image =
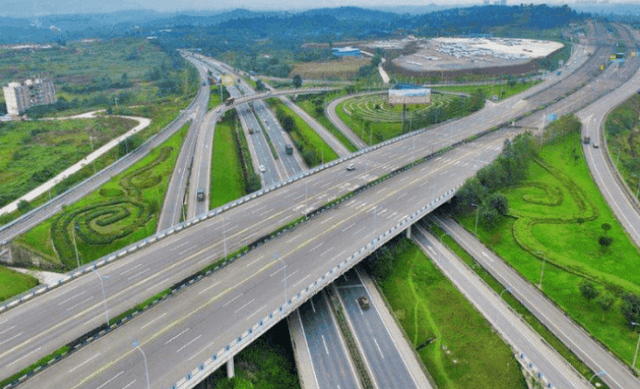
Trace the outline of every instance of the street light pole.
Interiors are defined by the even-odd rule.
[[[602,377],[606,375],[606,372],[605,371],[601,371],[596,373],[590,378],[589,382],[590,384],[592,380],[597,376],[598,376]]]
[[[149,378],[148,367],[146,356],[142,349],[139,346],[137,341],[134,341],[132,345],[133,345],[134,348],[136,348],[142,353],[144,361],[146,378],[147,384],[147,389],[151,389]]]
[[[509,291],[510,293],[512,292],[512,288],[510,287],[508,287],[504,289],[500,294],[500,298],[502,299],[502,296],[504,292]]]
[[[476,235],[477,238],[477,230],[479,215],[479,206],[477,204],[473,203],[470,205],[476,207],[476,215],[475,226],[475,230],[474,234]]]
[[[107,326],[108,328],[110,324],[109,321],[109,316],[107,307],[106,302],[106,295],[103,281],[103,277],[99,274],[95,267],[92,270],[98,277],[100,281],[102,287],[103,297],[103,305],[104,305],[106,320]]]
[[[539,251],[538,250],[537,254],[541,255],[543,259],[542,267],[541,272],[540,278],[538,286],[539,289],[542,289],[542,283],[544,271],[544,269],[546,261],[546,256],[544,255]]]
[[[80,267],[79,256],[76,242],[75,235],[75,225],[72,229],[72,235],[75,252],[76,257],[77,261],[78,268]]]
[[[636,359],[637,361],[638,350],[640,346],[640,333],[634,357],[632,366],[635,371]],[[640,323],[632,322],[632,327],[638,325],[640,325]]]

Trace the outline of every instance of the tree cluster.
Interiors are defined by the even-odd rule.
[[[469,178],[455,196],[455,207],[462,212],[470,211],[477,207],[478,216],[486,228],[491,229],[500,221],[501,217],[508,214],[509,208],[507,198],[497,191],[501,189],[518,184],[526,180],[528,173],[528,168],[531,156],[534,155],[533,141],[530,132],[515,137],[513,141],[505,140],[502,153],[490,164],[479,170],[475,177]]]

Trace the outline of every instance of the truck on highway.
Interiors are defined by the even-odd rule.
[[[230,97],[226,99],[225,102],[226,105],[231,105],[233,104],[235,100],[234,97]]]
[[[589,136],[585,136],[583,139],[583,143],[585,144],[589,144],[590,142],[590,138]]]
[[[285,151],[287,155],[292,155],[293,153],[293,146],[289,144],[285,145]]]
[[[249,127],[248,130],[249,134],[253,134],[254,133],[254,129],[251,127]]]

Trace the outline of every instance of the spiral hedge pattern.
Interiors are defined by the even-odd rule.
[[[94,246],[108,245],[117,240],[127,237],[148,223],[158,211],[158,206],[156,202],[149,203],[143,199],[143,190],[157,186],[162,183],[163,177],[154,172],[154,168],[168,159],[173,147],[165,147],[160,150],[158,157],[148,164],[124,176],[118,183],[122,189],[104,188],[99,191],[98,195],[106,200],[74,210],[65,212],[53,221],[50,232],[55,249],[62,263],[69,269],[75,268],[77,263],[73,240],[75,235],[76,243]]]
[[[350,115],[356,115],[365,120],[377,122],[385,122],[398,123],[402,122],[402,111],[401,107],[395,107],[387,103],[385,95],[366,95],[347,100],[344,105],[344,110]],[[451,103],[452,98],[448,96],[432,95],[432,102],[411,110],[407,112],[407,119],[418,112],[427,112],[431,110],[447,107]]]

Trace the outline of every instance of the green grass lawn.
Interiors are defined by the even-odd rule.
[[[269,105],[274,109],[281,109],[287,114],[292,117],[299,131],[293,131],[289,134],[297,147],[299,143],[306,143],[311,148],[307,151],[315,154],[315,161],[318,163],[309,163],[310,158],[304,158],[305,151],[300,151],[307,164],[310,168],[321,164],[322,163],[326,163],[338,158],[337,154],[307,123],[278,99],[272,98],[266,100]]]
[[[637,249],[629,240],[593,181],[581,151],[579,134],[574,134],[554,143],[545,145],[541,152],[542,164],[531,163],[529,180],[519,187],[503,191],[509,202],[510,213],[518,217],[517,221],[513,219],[504,219],[501,225],[490,231],[478,226],[479,237],[532,283],[539,284],[542,264],[542,257],[546,258],[543,285],[543,291],[575,320],[626,362],[632,361],[638,334],[631,331],[620,310],[622,295],[628,292],[640,293],[640,269],[637,265],[640,255]],[[594,301],[588,302],[580,293],[579,286],[586,278],[594,281],[601,292],[608,291],[617,297],[610,311],[605,311]],[[605,249],[599,247],[598,238],[604,234],[602,223],[608,223],[613,227],[606,234],[614,239],[612,245]],[[468,229],[474,230],[475,214],[471,213],[459,219]]]
[[[28,121],[0,123],[0,181],[2,185],[0,192],[0,207],[7,204],[47,181],[77,162],[107,142],[133,128],[138,123],[128,119],[113,117],[104,117],[95,119],[82,119],[55,121]]]
[[[236,148],[233,133],[234,129],[232,121],[222,121],[216,125],[213,144],[212,157],[210,198],[210,209],[212,209],[244,196],[244,181],[241,164],[241,160]]]
[[[505,293],[505,287],[500,283],[471,257],[456,241],[437,226],[430,226],[431,233],[440,238],[443,243],[459,257],[486,283],[497,293],[502,295],[502,299],[506,302],[552,347],[581,374],[588,379],[592,377],[594,373],[577,358],[575,354],[569,349],[557,338],[523,305],[509,293]],[[595,381],[601,383],[597,377]],[[599,388],[606,388],[606,385]]]
[[[33,277],[7,268],[3,266],[0,266],[0,302],[34,287],[38,285],[39,283],[37,279]]]
[[[90,262],[152,234],[156,228],[158,215],[181,145],[190,124],[185,124],[181,130],[147,156],[123,173],[113,178],[99,189],[76,203],[65,208],[62,213],[50,219],[19,237],[17,243],[58,259],[66,269],[76,268],[77,264],[73,244],[74,237],[77,245],[81,264]],[[55,253],[51,247],[52,242],[56,247]]]
[[[295,103],[315,119],[337,138],[349,151],[354,152],[358,150],[358,149],[341,131],[337,129],[324,113],[318,114],[315,109],[315,105],[309,100],[304,100]]]
[[[509,348],[481,315],[422,252],[412,241],[401,238],[401,244],[394,243],[390,244],[394,260],[393,271],[379,282],[381,288],[412,344],[417,350],[423,362],[439,388],[453,389],[458,388],[497,388],[514,389],[527,387],[519,365]]]
[[[208,107],[208,110],[210,110],[221,104],[222,102],[220,95],[220,92],[218,86],[216,86],[212,85],[210,89],[210,95]],[[223,98],[225,93],[227,92],[223,92]]]
[[[491,99],[494,95],[498,97],[498,100],[502,100],[525,91],[534,86],[542,82],[543,81],[528,81],[523,83],[518,82],[512,86],[506,84],[494,85],[461,86],[455,86],[455,85],[443,87],[436,87],[432,89],[435,91],[445,91],[463,93],[471,93],[478,89],[483,90],[487,98]]]

